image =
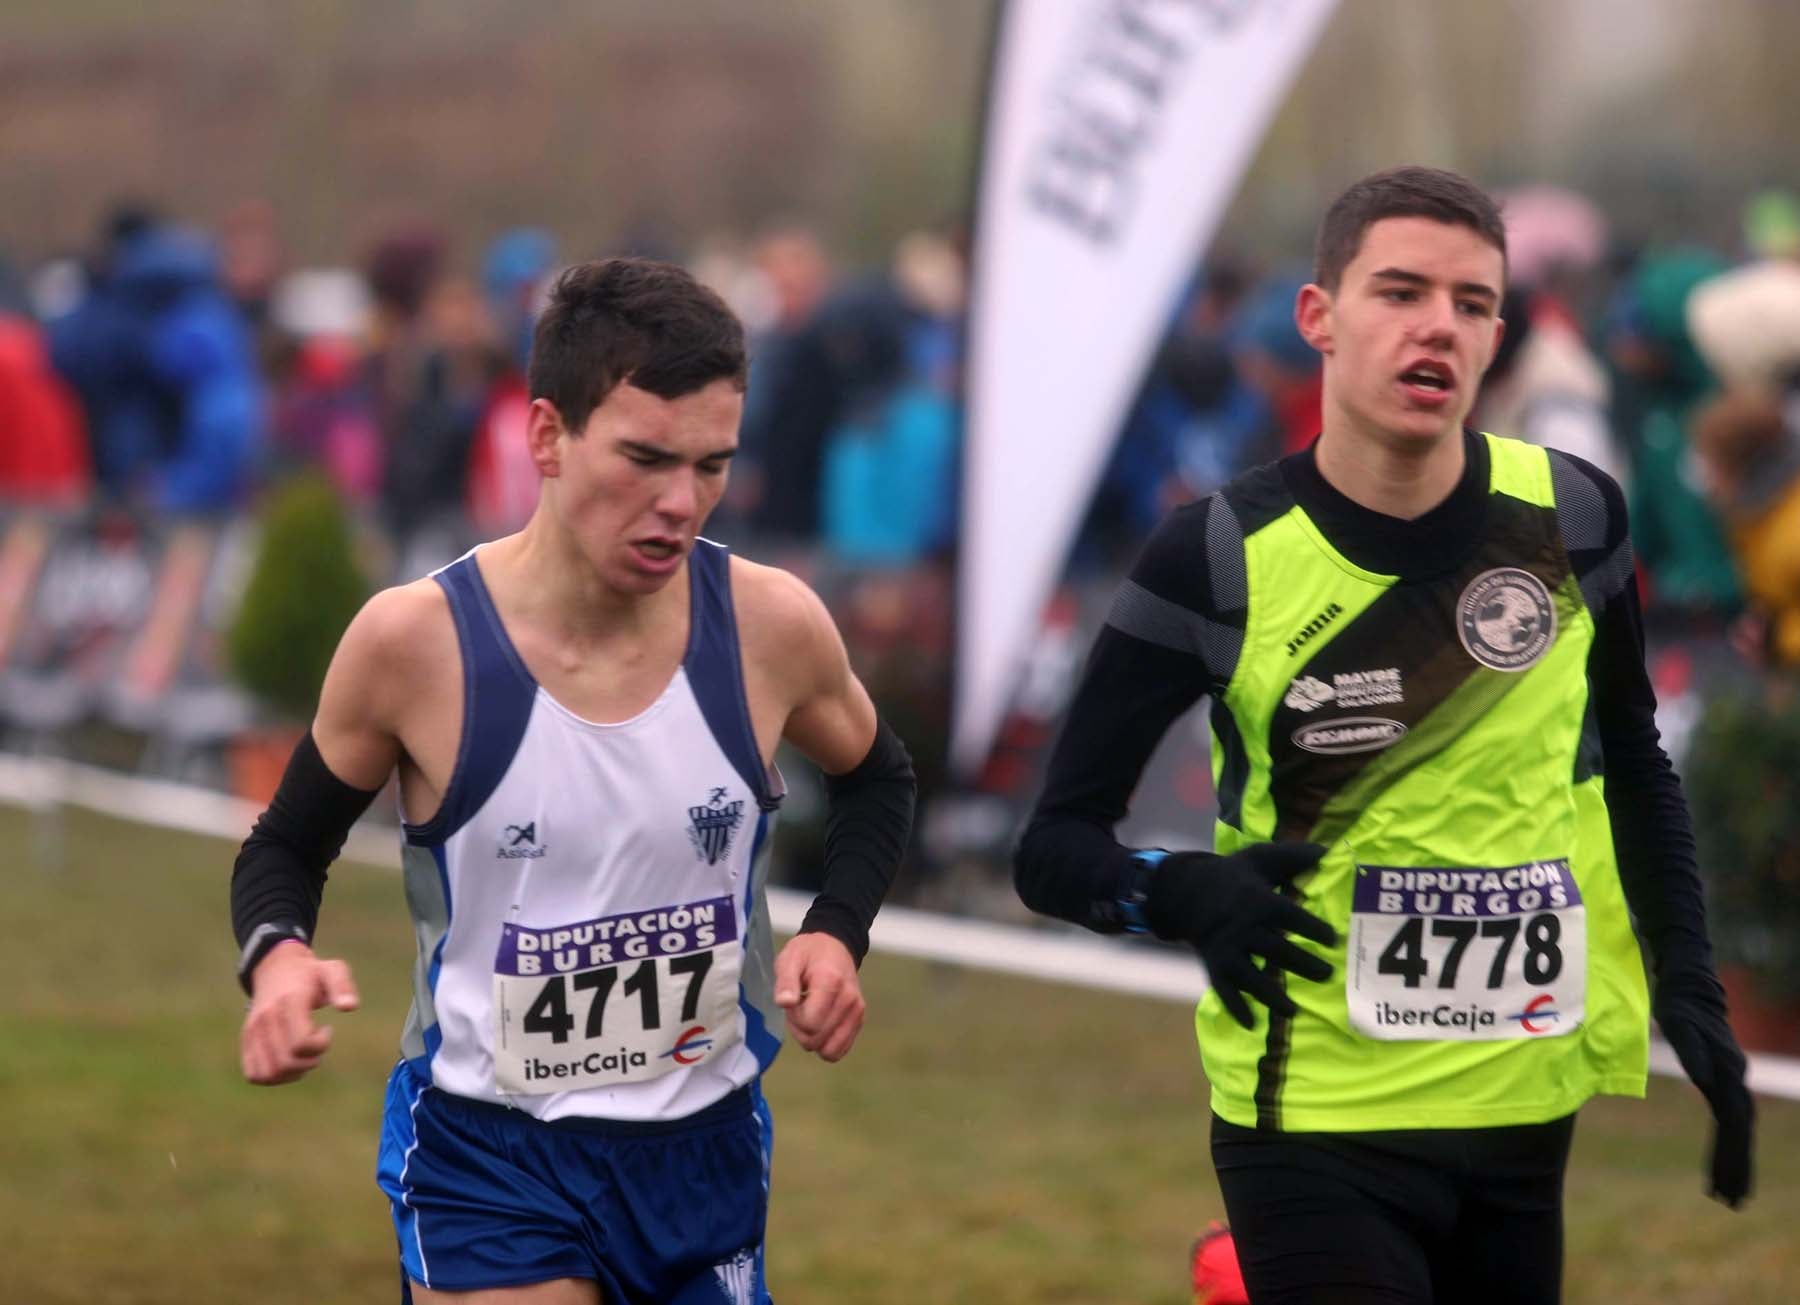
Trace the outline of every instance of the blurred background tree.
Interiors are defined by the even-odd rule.
[[[308,474],[294,478],[272,493],[265,504],[255,562],[227,640],[230,673],[279,721],[304,727],[313,714],[321,685],[340,636],[371,591],[355,555],[352,529],[336,492],[322,475]]]
[[[1791,680],[1770,679],[1753,691],[1718,696],[1697,729],[1683,772],[1708,892],[1708,922],[1722,974],[1731,991],[1733,1017],[1749,1045],[1800,1054],[1800,898],[1800,803],[1794,800],[1795,777],[1800,774],[1800,694]],[[1770,1019],[1786,1026],[1753,1033],[1744,1025]]]

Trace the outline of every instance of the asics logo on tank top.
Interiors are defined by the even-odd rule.
[[[496,859],[537,859],[543,857],[548,850],[547,845],[538,844],[536,830],[537,824],[535,819],[523,825],[507,825],[504,829],[496,855]]]

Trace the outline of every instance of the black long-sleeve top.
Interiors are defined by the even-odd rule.
[[[1016,887],[1031,908],[1107,933],[1122,928],[1118,905],[1136,874],[1131,851],[1113,838],[1145,765],[1169,726],[1203,696],[1213,696],[1215,712],[1242,643],[1247,601],[1239,547],[1234,571],[1217,496],[1176,511],[1152,537],[1097,638],[1049,766],[1044,790],[1016,854]],[[1674,970],[1712,970],[1694,842],[1686,804],[1654,723],[1655,697],[1645,668],[1643,631],[1623,494],[1612,478],[1578,458],[1550,452],[1564,545],[1597,629],[1587,664],[1592,718],[1623,888],[1662,976]],[[1471,555],[1484,529],[1490,462],[1485,440],[1470,431],[1464,474],[1445,501],[1412,521],[1386,516],[1353,502],[1323,479],[1311,447],[1276,464],[1286,489],[1339,551],[1357,566],[1405,580],[1434,577]],[[1180,631],[1180,637],[1143,638],[1147,630]]]

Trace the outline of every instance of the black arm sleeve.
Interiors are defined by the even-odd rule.
[[[1132,852],[1112,836],[1147,763],[1170,725],[1203,695],[1219,691],[1228,679],[1242,641],[1244,618],[1241,587],[1242,541],[1223,498],[1216,497],[1177,511],[1157,530],[1120,592],[1092,650],[1052,756],[1042,794],[1015,856],[1015,887],[1027,907],[1104,933],[1124,927],[1117,908],[1133,877]],[[1237,581],[1217,573],[1231,566],[1236,557]]]
[[[1696,980],[1711,986],[1713,966],[1694,839],[1685,799],[1655,724],[1656,699],[1645,665],[1643,623],[1634,573],[1624,495],[1614,480],[1581,459],[1553,452],[1559,514],[1566,546],[1597,628],[1587,667],[1611,827],[1623,890],[1652,956],[1658,985]]]
[[[917,785],[909,753],[885,721],[878,719],[875,737],[864,760],[848,773],[825,776],[829,810],[826,825],[823,887],[806,914],[798,932],[824,932],[844,943],[859,967],[869,946],[869,930],[906,849],[911,829]]]
[[[240,949],[239,978],[244,985],[265,950],[287,936],[312,939],[329,864],[339,855],[349,831],[377,794],[352,787],[336,777],[322,759],[310,730],[295,748],[269,807],[260,816],[236,857],[230,892],[233,929]]]

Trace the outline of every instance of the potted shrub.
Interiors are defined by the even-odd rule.
[[[1709,922],[1735,1025],[1747,1047],[1800,1055],[1800,799],[1800,693],[1791,679],[1770,676],[1752,692],[1722,697],[1712,702],[1694,737],[1684,776],[1693,815],[1702,869],[1707,881]]]
[[[233,677],[255,698],[264,717],[264,727],[246,734],[232,750],[233,784],[241,796],[265,803],[272,794],[290,752],[309,724],[329,662],[344,629],[371,592],[356,558],[353,528],[335,489],[322,475],[307,472],[276,487],[264,502],[255,560],[236,615],[227,633],[227,659]]]

